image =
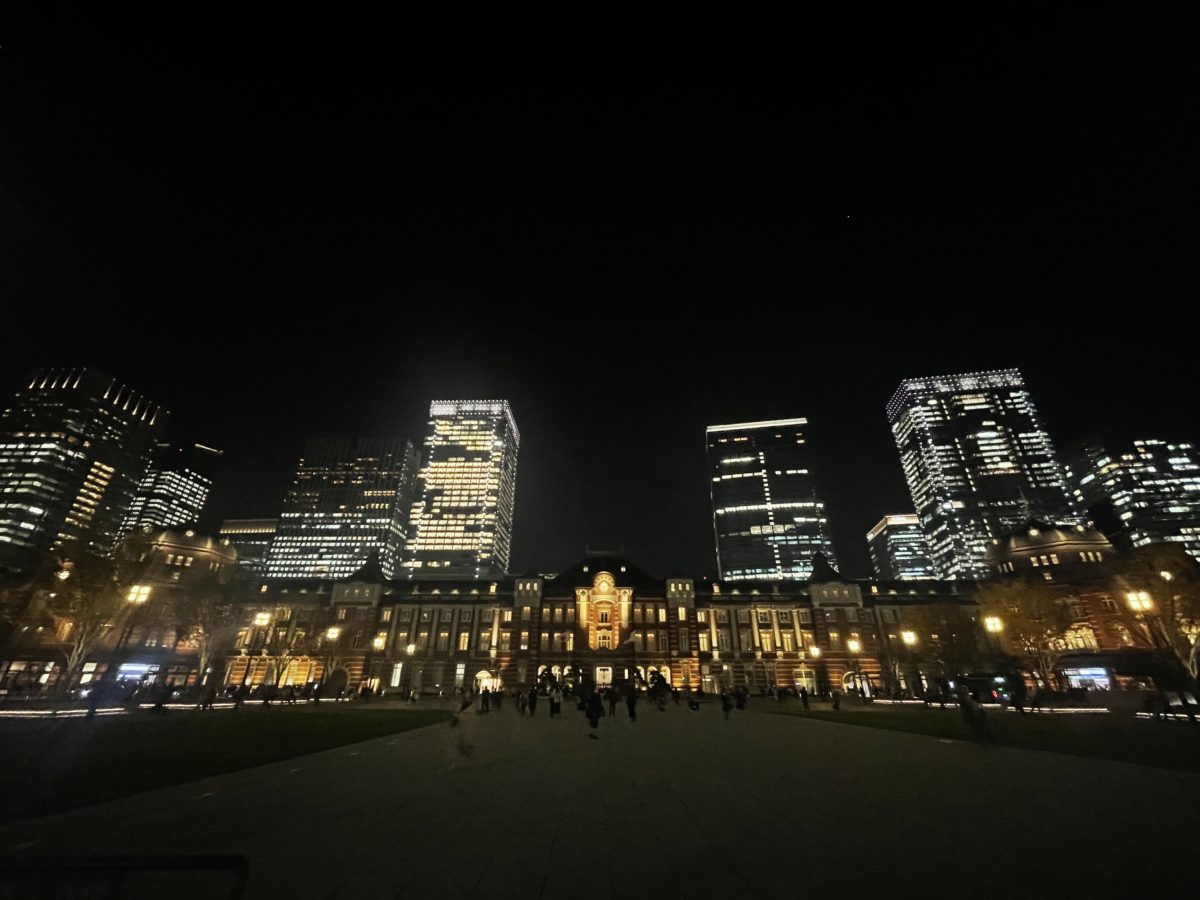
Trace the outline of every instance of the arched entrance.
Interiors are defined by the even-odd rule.
[[[480,670],[475,677],[477,692],[485,689],[492,691],[501,689],[501,677],[492,674],[489,670]]]

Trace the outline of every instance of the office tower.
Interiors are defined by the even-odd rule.
[[[901,383],[886,408],[902,467],[938,574],[944,578],[980,579],[988,577],[987,552],[993,542],[1033,518],[1052,524],[1077,522],[1064,472],[1018,369],[906,380]]]
[[[276,532],[278,523],[278,519],[226,519],[219,528],[219,537],[228,540],[237,552],[237,566],[256,574],[263,574],[266,570],[266,563],[271,543]]]
[[[1131,448],[1116,455],[1098,444],[1085,445],[1071,460],[1077,504],[1116,545],[1129,548],[1155,543],[1180,543],[1192,557],[1200,560],[1200,457],[1192,443],[1170,443],[1150,439],[1134,441]]]
[[[309,442],[298,464],[292,487],[288,491],[267,559],[266,577],[273,580],[336,579],[354,574],[376,552],[384,577],[393,577],[407,534],[407,517],[419,460],[411,442],[399,438],[375,439],[317,439]]]
[[[0,567],[27,571],[39,554],[51,549],[66,555],[82,550],[100,556],[110,554],[121,533],[121,528],[149,462],[151,449],[169,417],[166,411],[143,396],[92,368],[45,368],[34,373],[12,399],[0,418]]]
[[[149,466],[140,483],[124,523],[123,534],[148,526],[156,529],[197,524],[206,502],[212,485],[214,468],[222,452],[199,444],[180,445],[160,442],[155,445]]]
[[[477,577],[506,571],[510,560],[514,513],[519,433],[509,404],[503,400],[478,401],[435,401],[431,404],[421,472],[411,518],[412,528],[404,565],[410,575],[444,574]]]
[[[928,547],[928,543],[917,516],[907,514],[903,515],[886,515],[867,534],[868,549],[876,576],[880,580],[900,580],[931,579],[936,577]]]
[[[819,551],[835,566],[824,503],[820,500],[811,470],[806,418],[708,426],[706,433],[714,527],[720,579],[727,581],[772,579],[803,580],[812,574],[813,557]]]

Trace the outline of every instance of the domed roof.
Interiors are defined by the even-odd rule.
[[[1025,525],[995,540],[989,554],[993,562],[997,564],[1016,559],[1025,559],[1036,554],[1063,553],[1076,553],[1090,551],[1113,551],[1112,545],[1105,535],[1091,525],[1052,525],[1030,519]]]
[[[237,558],[237,551],[228,539],[202,534],[190,528],[183,530],[168,529],[154,530],[148,526],[142,531],[153,546],[171,549],[176,552],[206,553],[222,557],[226,564],[233,564]]]

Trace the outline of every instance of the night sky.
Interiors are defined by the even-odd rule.
[[[620,548],[656,574],[715,572],[703,432],[708,423],[806,415],[839,555],[850,575],[868,574],[864,535],[883,513],[912,511],[883,409],[901,377],[1020,366],[1057,444],[1088,435],[1200,439],[1195,405],[1197,142],[1195,22],[1183,11],[1109,22],[1073,14],[1027,21],[871,22],[865,9],[857,21],[775,37],[727,35],[623,49],[616,35],[599,50],[560,40],[552,53],[497,38],[489,44],[387,22],[128,20],[60,13],[55,21],[9,23],[0,37],[0,287],[3,311],[0,383],[13,389],[28,365],[95,365],[171,408],[174,436],[227,451],[213,511],[219,516],[274,516],[306,436],[403,432],[418,441],[431,398],[508,398],[521,431],[513,569],[556,571],[592,548]]]

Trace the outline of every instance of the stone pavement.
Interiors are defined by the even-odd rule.
[[[602,720],[599,741],[587,739],[588,724],[574,708],[555,721],[542,703],[535,719],[522,719],[508,703],[502,711],[467,717],[465,734],[475,751],[466,759],[458,751],[458,732],[445,726],[408,732],[42,819],[0,827],[0,854],[107,853],[242,853],[251,861],[247,896],[326,897],[635,898],[796,896],[1114,896],[1133,891],[1179,896],[1195,883],[1189,860],[1200,796],[1200,776],[1103,761],[990,747],[882,730],[736,711],[728,723],[711,703],[692,713],[683,705],[660,712],[643,703],[632,726],[621,707],[616,718]]]

